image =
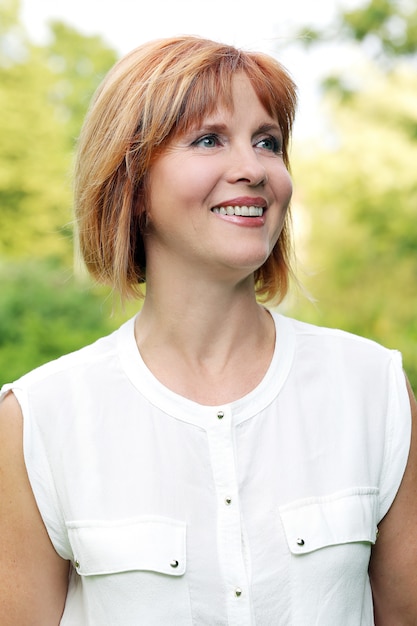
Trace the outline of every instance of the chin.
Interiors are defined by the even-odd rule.
[[[238,259],[229,260],[226,264],[230,269],[235,271],[240,274],[242,279],[244,279],[253,274],[265,263],[268,258],[270,253],[269,254],[260,256],[255,258],[254,257],[248,258],[247,257]]]

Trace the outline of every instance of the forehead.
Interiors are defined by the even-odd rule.
[[[241,75],[234,78],[232,83],[231,98],[227,102],[221,101],[217,104],[215,109],[203,115],[203,122],[231,122],[234,117],[237,124],[243,124],[247,121],[264,124],[265,122],[272,123],[278,123],[276,115],[271,115],[259,98],[247,76]]]
[[[264,94],[257,91],[256,86],[243,70],[227,76],[228,80],[220,81],[208,88],[206,83],[194,86],[194,93],[188,94],[183,103],[183,108],[181,116],[174,130],[174,134],[181,134],[200,125],[208,119],[224,116],[224,112],[233,114],[235,107],[243,102],[247,108],[259,105],[272,120],[277,121],[278,117],[271,98],[267,98]]]

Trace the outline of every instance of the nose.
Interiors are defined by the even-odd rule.
[[[231,151],[228,172],[229,182],[244,182],[254,187],[265,184],[268,179],[266,170],[263,164],[252,145],[248,146],[237,146]]]

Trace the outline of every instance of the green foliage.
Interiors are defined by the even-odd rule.
[[[114,304],[107,291],[102,288],[94,288],[89,284],[82,284],[73,279],[70,272],[44,262],[35,263],[5,264],[0,268],[0,387],[3,383],[12,381],[35,367],[88,344],[116,328],[127,315],[133,315],[134,307],[129,311],[112,315]]]
[[[346,43],[361,48],[363,61],[325,79],[323,83],[323,113],[328,127],[321,140],[298,146],[293,167],[296,181],[296,216],[301,224],[302,262],[309,272],[303,284],[317,301],[315,305],[301,299],[292,304],[292,314],[322,325],[339,327],[374,339],[385,345],[402,350],[405,366],[413,386],[417,391],[417,317],[415,312],[417,300],[417,181],[416,177],[417,149],[417,80],[415,69],[417,46],[417,5],[409,0],[368,0],[356,9],[339,13],[335,22],[325,29],[313,31],[307,42],[312,46]]]
[[[368,54],[372,51],[373,56],[384,64],[388,61],[400,57],[414,57],[417,51],[417,6],[415,2],[408,0],[369,0],[362,5],[352,10],[344,11],[340,10],[334,21],[323,29],[312,27],[307,25],[298,30],[297,37],[300,43],[306,47],[313,47],[321,43],[327,43],[337,41],[339,45],[343,42],[355,42],[363,44]]]
[[[334,92],[327,94],[327,120],[331,120],[330,145],[298,146],[294,169],[296,185],[301,187],[299,198],[300,211],[306,213],[305,226],[308,230],[303,246],[307,265],[314,273],[305,280],[306,287],[318,301],[316,307],[299,302],[295,307],[296,314],[315,323],[339,327],[370,337],[390,347],[403,351],[405,364],[413,384],[417,389],[417,317],[415,312],[417,276],[417,182],[415,172],[417,157],[417,144],[414,133],[409,132],[417,126],[417,79],[413,71],[404,68],[385,76],[375,70],[366,72],[367,88],[351,96],[348,107]]]
[[[115,51],[107,46],[100,36],[84,36],[73,28],[61,22],[51,22],[51,29],[52,41],[43,51],[49,68],[53,76],[49,97],[62,121],[65,122],[69,149],[72,150],[94,91],[109,69],[117,60]]]
[[[0,0],[0,37],[9,36],[15,36],[17,31],[19,31],[19,18],[20,0]],[[1,46],[0,51],[0,58],[3,63],[10,53],[7,45],[5,46]]]
[[[8,13],[9,29],[0,31],[0,105],[2,112],[0,119],[0,134],[2,138],[0,145],[0,258],[54,257],[71,265],[72,253],[71,174],[74,145],[91,96],[104,74],[116,59],[115,52],[106,46],[99,37],[86,37],[60,23],[52,24],[52,43],[45,47],[35,47],[25,40],[15,21],[17,5],[9,0]],[[3,5],[0,15],[7,9]]]
[[[382,50],[390,56],[411,55],[417,52],[417,5],[405,0],[370,0],[365,6],[342,14],[342,22],[348,36],[360,42],[366,41],[371,37],[378,41]]]
[[[19,0],[0,0],[0,136],[0,351],[0,384],[14,379],[37,365],[80,347],[111,330],[121,322],[122,316],[110,317],[111,304],[105,290],[97,290],[73,280],[69,269],[73,263],[73,250],[71,217],[71,174],[74,145],[91,96],[104,74],[116,59],[116,54],[98,37],[87,37],[59,22],[51,26],[51,44],[44,46],[34,46],[27,38],[19,21]]]
[[[0,105],[2,112],[0,119],[0,134],[2,138],[0,145],[0,257],[15,257],[55,255],[68,260],[71,253],[72,243],[63,237],[63,226],[69,222],[71,197],[68,178],[71,156],[65,149],[65,129],[57,118],[53,107],[45,96],[50,83],[50,77],[37,53],[32,50],[30,62],[17,62],[8,68],[0,68]]]
[[[30,45],[19,22],[19,2],[15,0],[3,0],[0,4],[0,106],[2,113],[0,119],[0,258],[49,254],[69,259],[72,246],[68,238],[63,237],[64,225],[69,221],[70,193],[67,179],[70,157],[65,151],[65,129],[57,119],[54,109],[47,97],[51,76],[36,48]]]

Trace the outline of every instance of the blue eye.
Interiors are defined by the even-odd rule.
[[[263,138],[256,143],[256,146],[276,154],[282,154],[282,145],[280,141],[276,138],[272,136],[268,136]]]
[[[219,138],[215,135],[213,134],[209,134],[202,137],[193,142],[193,145],[199,147],[207,148],[211,148],[215,147],[220,144],[219,143]]]

